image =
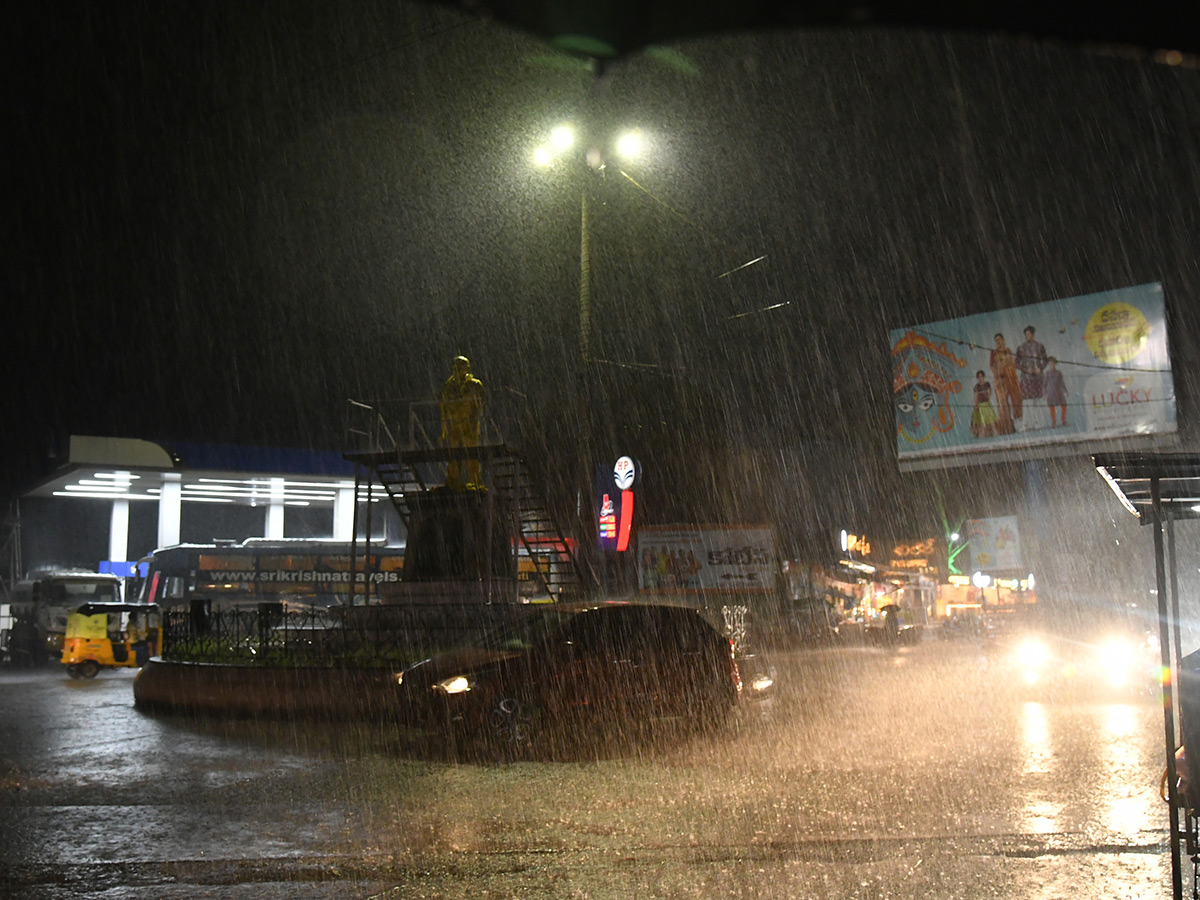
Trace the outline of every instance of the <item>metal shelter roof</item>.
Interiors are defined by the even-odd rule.
[[[1155,493],[1160,504],[1158,520],[1200,519],[1200,454],[1184,453],[1110,453],[1093,456],[1093,461],[1099,474],[1109,485],[1126,508],[1145,522],[1154,521]]]
[[[1180,613],[1175,526],[1177,520],[1200,518],[1200,454],[1176,453],[1112,453],[1092,457],[1097,470],[1128,510],[1152,527],[1159,617],[1159,636],[1163,678],[1164,741],[1167,769],[1166,781],[1170,830],[1173,900],[1183,899],[1183,859],[1199,841],[1197,811],[1185,807],[1186,798],[1181,797],[1175,753],[1180,740],[1196,734],[1200,722],[1190,722],[1181,710],[1190,703],[1195,710],[1197,696],[1178,693],[1197,690],[1200,684],[1192,672],[1187,680],[1180,680],[1183,657],[1180,636]],[[1193,870],[1193,888],[1200,884],[1200,870]],[[1194,758],[1196,746],[1188,746],[1188,754]]]

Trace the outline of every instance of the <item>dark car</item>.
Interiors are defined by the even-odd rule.
[[[413,726],[448,730],[457,737],[511,757],[564,742],[633,734],[648,721],[671,718],[702,726],[717,726],[736,708],[742,687],[730,640],[694,608],[654,604],[604,603],[535,606],[463,649],[440,654],[410,667],[398,676],[404,713]]]

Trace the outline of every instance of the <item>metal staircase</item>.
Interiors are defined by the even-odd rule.
[[[381,484],[407,529],[411,528],[416,505],[433,490],[443,490],[440,485],[444,464],[451,460],[478,459],[481,465],[484,482],[500,505],[511,511],[514,520],[511,532],[528,559],[539,587],[556,600],[598,585],[594,573],[585,570],[575,551],[554,519],[542,494],[535,483],[528,465],[516,449],[502,444],[476,447],[378,451],[345,454],[348,460],[365,467],[368,474],[366,484]]]
[[[413,510],[408,498],[414,494],[428,492],[430,487],[420,472],[416,463],[406,461],[397,454],[393,460],[379,459],[374,466],[367,467],[374,480],[383,486],[406,529],[410,529]]]
[[[524,459],[513,453],[493,459],[489,474],[492,488],[508,502],[518,522],[521,544],[532,564],[542,587],[552,596],[556,597],[580,591],[586,581],[580,562],[551,514],[542,492],[537,489],[528,465]],[[596,586],[594,577],[590,586]]]

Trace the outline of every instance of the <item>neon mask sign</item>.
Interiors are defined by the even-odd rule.
[[[633,487],[641,473],[638,464],[630,456],[620,456],[610,470],[603,466],[597,466],[597,541],[600,550],[624,552],[628,549],[632,530],[634,503]]]

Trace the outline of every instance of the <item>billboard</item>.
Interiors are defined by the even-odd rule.
[[[727,591],[748,592],[768,592],[775,588],[776,556],[773,529],[768,526],[688,526],[641,527],[638,536],[638,584],[641,591],[692,593]]]
[[[1153,283],[1076,297],[1066,298],[895,330],[890,333],[897,457],[900,461],[979,454],[1010,449],[1039,451],[1057,445],[1132,436],[1175,433],[1176,405],[1168,348],[1164,298],[1161,284]]]
[[[1016,516],[999,517],[968,520],[966,524],[967,538],[972,570],[990,574],[1022,569],[1022,561],[1018,520]]]

